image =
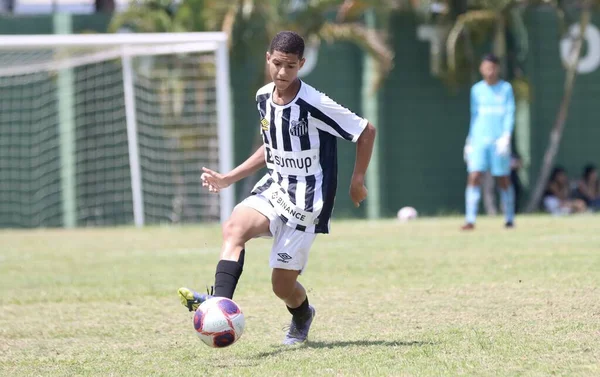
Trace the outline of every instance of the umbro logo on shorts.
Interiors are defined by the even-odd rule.
[[[285,253],[278,253],[279,258],[277,260],[280,262],[284,263],[288,263],[292,258],[289,254]]]

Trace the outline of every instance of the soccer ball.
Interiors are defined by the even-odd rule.
[[[196,311],[194,317],[194,327],[199,338],[207,345],[214,348],[221,348],[229,346],[236,342],[240,338],[243,333],[245,325],[245,319],[242,311],[238,305],[233,301],[227,298],[221,297],[213,297],[203,302]]]
[[[419,216],[415,208],[411,207],[403,207],[398,211],[397,216],[398,220],[404,222],[415,219]]]

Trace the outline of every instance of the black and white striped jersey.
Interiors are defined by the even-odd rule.
[[[271,100],[275,84],[271,83],[258,90],[256,97],[257,107],[260,114],[260,124],[265,150],[265,156],[268,172],[253,188],[252,194],[260,194],[268,198],[280,217],[287,225],[308,233],[328,233],[330,220],[333,210],[337,186],[337,138],[342,138],[349,141],[356,142],[368,122],[307,84],[301,81],[301,87],[295,98],[286,105],[277,105]]]

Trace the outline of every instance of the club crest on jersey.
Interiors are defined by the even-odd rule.
[[[260,122],[261,124],[261,129],[264,131],[268,131],[269,129],[269,121],[267,119],[263,118],[262,118]]]
[[[308,134],[308,125],[306,121],[305,120],[301,120],[297,121],[293,120],[291,122],[289,131],[290,135],[300,137],[300,136],[304,136]]]

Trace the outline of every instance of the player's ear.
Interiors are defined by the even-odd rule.
[[[299,69],[301,69],[302,68],[304,64],[306,59],[304,57],[300,59],[299,64]]]
[[[270,60],[271,55],[270,54],[268,50],[266,53],[266,62],[268,63]]]

